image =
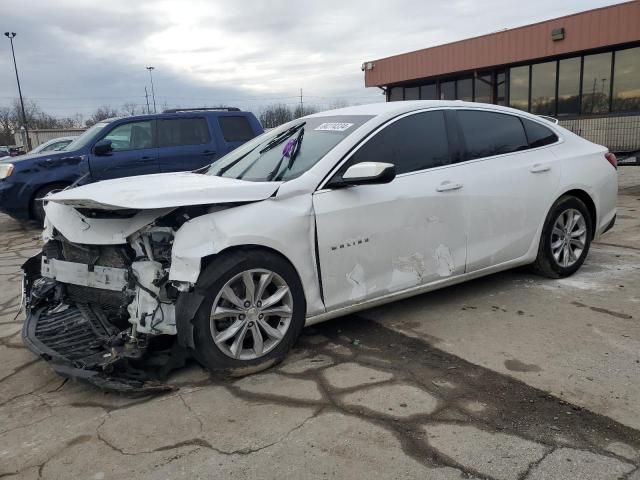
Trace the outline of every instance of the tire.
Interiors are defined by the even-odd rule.
[[[213,372],[234,376],[243,376],[266,369],[282,361],[297,340],[304,326],[306,310],[306,302],[302,285],[296,271],[288,261],[273,253],[258,249],[242,249],[223,254],[210,263],[202,273],[195,287],[205,293],[205,297],[193,320],[195,349],[194,356],[203,366]],[[253,297],[246,287],[248,279],[253,280],[254,292]],[[261,283],[266,281],[272,273],[270,282],[260,296]],[[278,297],[282,294],[282,298],[268,306],[267,301]],[[215,303],[218,318],[212,318]],[[268,312],[280,312],[272,317]],[[285,286],[289,292],[283,294]],[[255,340],[258,336],[263,342]],[[233,293],[227,293],[230,287]],[[244,332],[244,341],[240,340]],[[214,334],[218,340],[214,342]]]
[[[68,186],[65,184],[60,183],[56,184],[51,184],[41,188],[36,192],[31,201],[30,210],[33,221],[34,220],[40,225],[44,225],[45,214],[43,202],[39,200],[47,195],[52,192],[62,190]]]
[[[539,274],[551,278],[561,278],[569,276],[576,272],[582,265],[587,257],[592,239],[592,230],[593,220],[588,209],[582,200],[573,196],[562,196],[552,206],[547,217],[542,231],[538,253],[536,260],[532,266],[534,271]],[[566,229],[558,225],[561,220],[565,223]],[[575,223],[572,227],[567,223],[569,218]],[[559,234],[562,230],[564,232],[563,236]],[[567,251],[567,247],[571,248],[571,252]],[[571,233],[566,233],[570,227]],[[579,234],[584,228],[584,234]],[[582,216],[582,221],[578,219]]]

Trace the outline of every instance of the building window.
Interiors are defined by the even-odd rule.
[[[457,90],[456,99],[466,101],[473,101],[473,78],[465,78],[457,80]]]
[[[528,111],[529,103],[529,65],[525,66],[515,67],[510,69],[509,94],[509,104],[511,107],[526,111]]]
[[[391,87],[390,90],[389,97],[389,101],[399,101],[403,100],[403,87]]]
[[[614,77],[613,100],[613,110],[617,111],[640,110],[640,47],[623,50],[615,52]]]
[[[420,88],[418,87],[406,87],[405,89],[404,96],[404,100],[419,100]]]
[[[540,115],[555,115],[555,98],[556,76],[556,69],[557,63],[553,61],[551,62],[540,63],[532,65],[531,82],[531,112]]]
[[[440,82],[440,100],[455,100],[456,96],[455,95],[455,80],[450,80],[452,81]]]
[[[582,90],[582,113],[586,114],[595,113],[603,113],[609,111],[609,107],[611,80],[611,68],[612,52],[604,53],[586,56],[584,58]]]
[[[558,102],[557,111],[558,115],[578,115],[580,112],[580,80],[581,58],[578,57],[561,60],[559,61],[558,80]]]
[[[426,85],[420,87],[420,98],[423,100],[438,100],[437,91],[437,87],[435,83],[430,84]]]
[[[495,87],[496,97],[495,103],[498,105],[505,106],[506,104],[506,74],[504,71],[496,72],[496,83]]]
[[[475,101],[483,103],[492,103],[493,77],[492,73],[483,73],[485,74],[480,74],[476,77],[474,86],[475,92]]]

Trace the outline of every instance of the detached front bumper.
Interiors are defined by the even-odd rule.
[[[22,335],[24,344],[34,353],[49,363],[55,372],[64,377],[89,383],[102,389],[124,392],[154,392],[172,390],[175,388],[159,382],[144,368],[146,351],[134,349],[118,339],[90,305],[66,305],[62,308],[51,309],[45,300],[55,287],[55,281],[38,278],[41,258],[37,256],[30,259],[23,265],[24,274],[23,289],[26,319],[23,326]],[[165,352],[165,365],[171,366],[171,354],[179,356],[179,352]]]

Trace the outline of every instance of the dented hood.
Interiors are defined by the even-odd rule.
[[[79,208],[106,209],[158,209],[185,206],[259,201],[271,197],[277,190],[282,182],[254,182],[187,172],[128,177],[103,181],[58,192],[47,197],[47,201]]]

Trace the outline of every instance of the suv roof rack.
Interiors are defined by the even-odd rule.
[[[237,112],[241,110],[236,107],[199,107],[197,108],[184,108],[166,109],[161,113],[173,113],[193,111],[230,111]]]

